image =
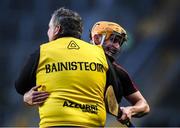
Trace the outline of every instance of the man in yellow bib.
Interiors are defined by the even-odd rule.
[[[104,126],[106,118],[106,111],[104,101],[104,96],[107,75],[108,67],[106,57],[102,48],[88,43],[82,40],[80,40],[82,32],[82,20],[78,13],[68,9],[60,8],[54,12],[49,23],[49,27],[48,32],[49,42],[41,45],[39,49],[31,55],[27,62],[23,68],[17,80],[15,85],[17,92],[23,95],[30,90],[39,90],[32,95],[39,97],[35,100],[40,104],[43,97],[46,101],[39,106],[40,122],[40,127],[61,126]]]

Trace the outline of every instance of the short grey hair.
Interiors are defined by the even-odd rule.
[[[59,34],[58,37],[58,38],[61,37],[70,37],[81,38],[83,27],[82,19],[78,13],[73,11],[69,9],[64,9],[66,8],[62,7],[58,9],[52,14],[53,20],[53,24],[56,25],[60,25],[62,30]]]

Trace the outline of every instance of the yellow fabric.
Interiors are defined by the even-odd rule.
[[[78,39],[69,37],[64,37],[48,43],[41,45],[40,50],[40,57],[37,71],[36,80],[36,85],[43,85],[39,90],[45,90],[50,92],[50,96],[43,105],[39,107],[40,121],[40,127],[57,126],[104,126],[106,118],[105,105],[103,100],[104,98],[104,91],[106,80],[106,73],[108,69],[108,66],[104,52],[102,48],[88,43]]]

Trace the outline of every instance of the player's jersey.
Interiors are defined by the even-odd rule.
[[[108,60],[109,64],[108,62],[110,73],[111,72],[109,76],[108,77],[108,81],[107,86],[109,85],[113,85],[114,90],[116,97],[117,100],[120,105],[120,103],[123,95],[125,97],[130,95],[138,91],[138,89],[134,83],[131,79],[127,71],[124,68],[123,69],[119,63],[118,65],[114,58],[111,58],[113,57],[107,55],[107,57],[109,61]]]
[[[106,117],[106,112],[104,102],[104,92],[106,81],[106,73],[108,69],[108,66],[104,52],[102,48],[87,43],[81,40],[75,38],[65,37],[51,42],[46,44],[41,45],[40,50],[40,55],[39,62],[36,74],[36,85],[44,85],[39,90],[44,90],[50,92],[49,97],[43,105],[39,107],[40,120],[40,127],[55,126],[104,126]]]

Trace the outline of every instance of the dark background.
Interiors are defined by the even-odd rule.
[[[24,62],[27,56],[35,50],[41,44],[48,41],[47,34],[49,20],[53,11],[63,6],[78,12],[82,16],[84,23],[83,39],[87,41],[89,40],[89,30],[95,22],[102,20],[115,21],[125,28],[128,34],[128,41],[126,45],[124,45],[121,54],[117,57],[118,61],[129,73],[148,102],[151,108],[151,113],[143,118],[132,120],[136,126],[180,126],[180,94],[179,90],[180,80],[180,54],[180,25],[179,27],[180,19],[180,0],[1,0],[0,3],[0,126],[38,126],[38,113],[36,107],[28,107],[24,104],[21,96],[16,93],[14,86],[14,81]],[[112,125],[114,119],[110,116],[107,117],[107,126]],[[124,102],[124,106],[128,103]]]

